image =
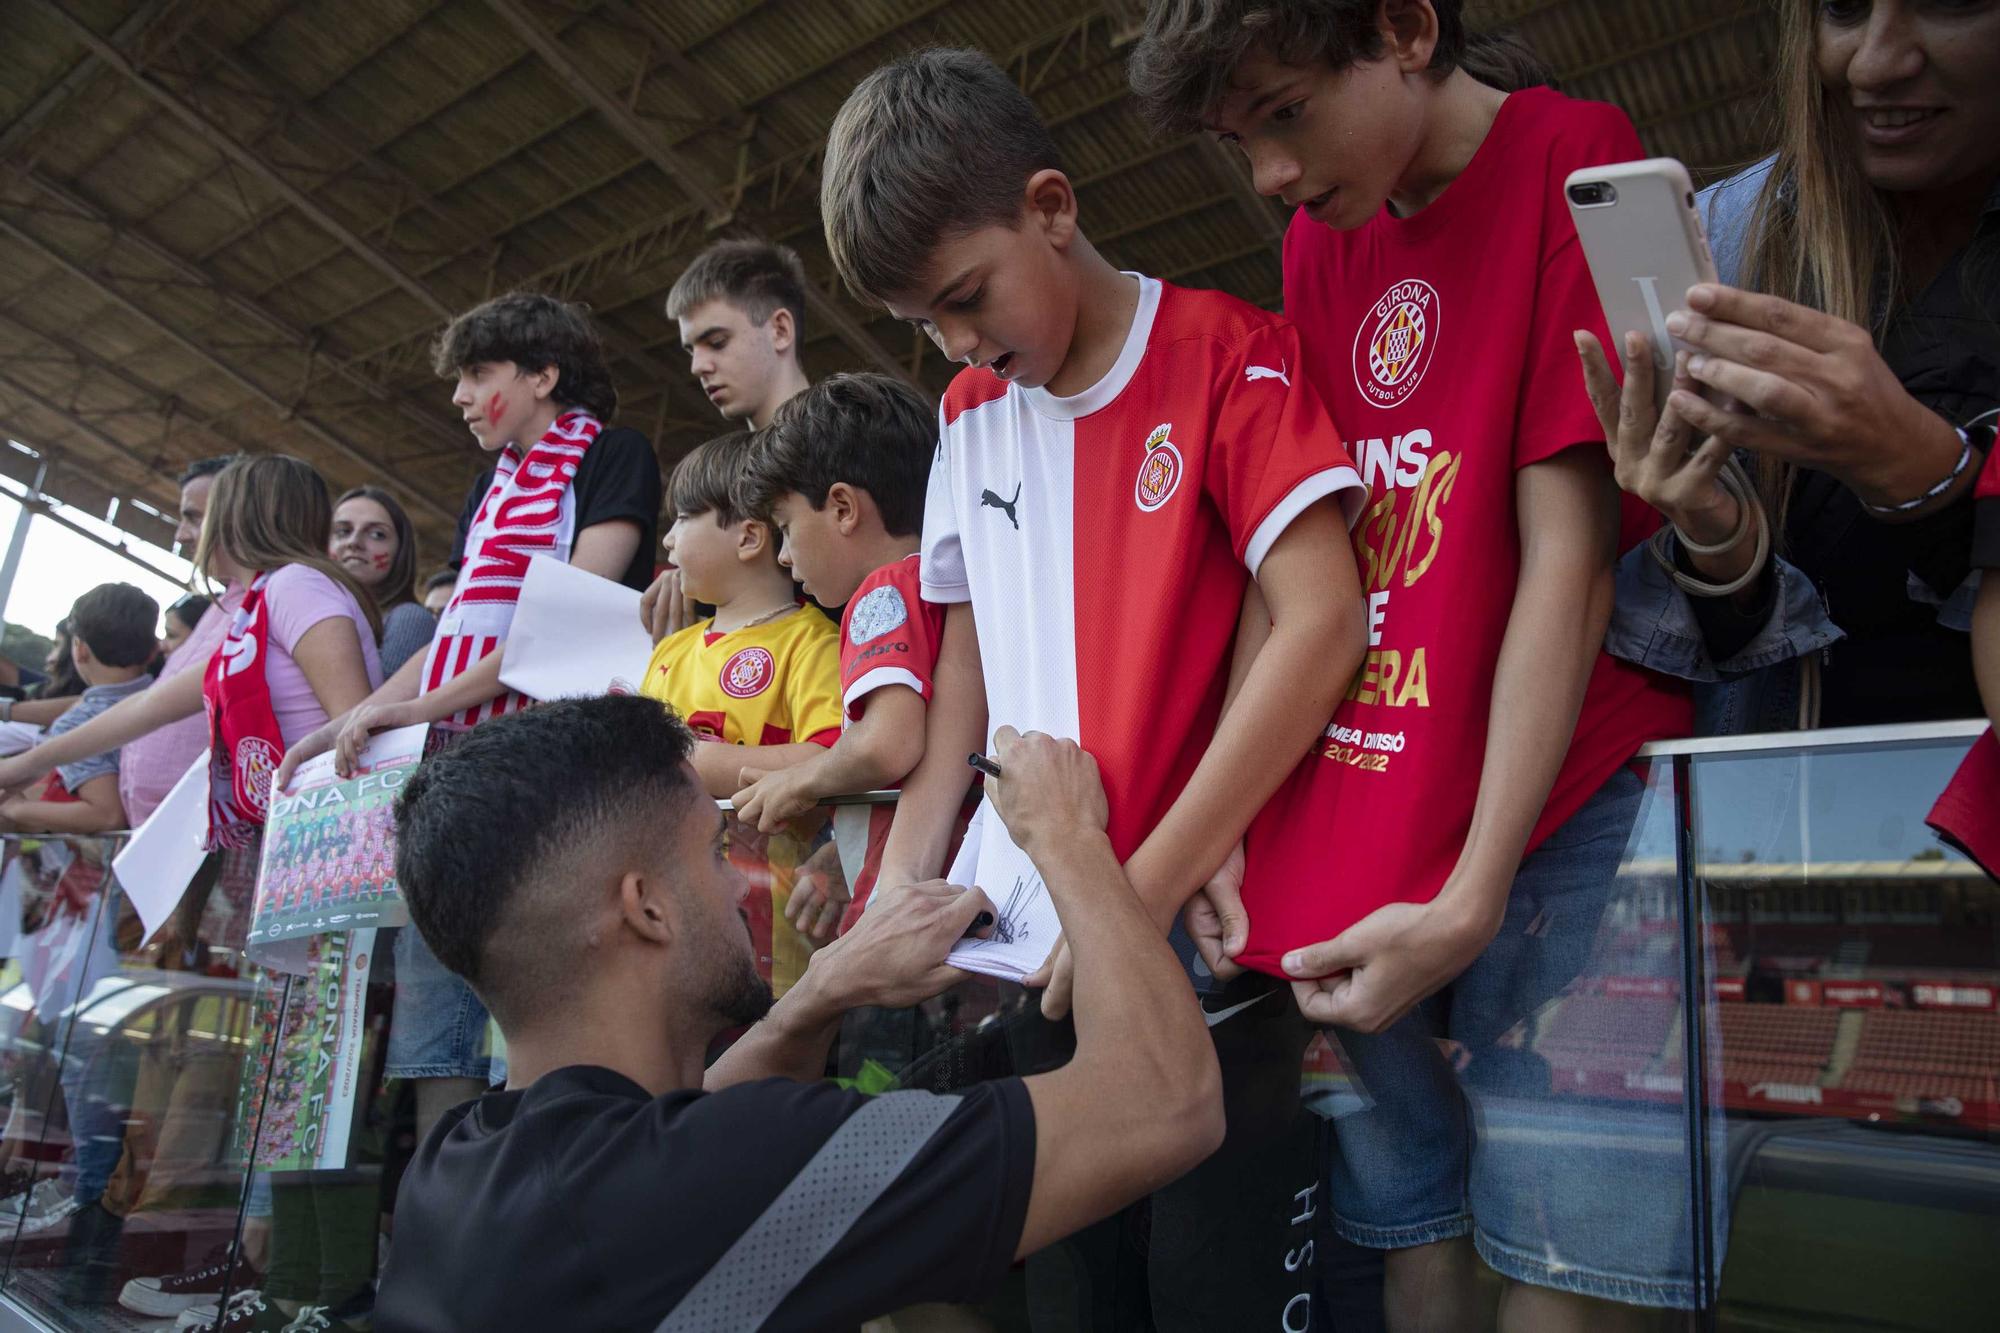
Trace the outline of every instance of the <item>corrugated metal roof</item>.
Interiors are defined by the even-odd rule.
[[[659,301],[690,256],[717,233],[687,191],[582,100],[486,0],[256,0],[212,7],[185,0],[19,0],[0,61],[0,423],[56,461],[55,494],[172,502],[171,476],[186,459],[229,447],[289,450],[313,458],[336,487],[381,478],[401,488],[434,558],[477,458],[426,364],[439,316],[513,284],[543,284],[591,302],[610,331],[627,413],[670,459],[717,427],[692,385]],[[1116,263],[1277,303],[1276,219],[1245,206],[1233,164],[1192,141],[1160,141],[1125,97],[1123,66],[1137,3],[1019,0],[1004,7],[959,0],[535,0],[527,12],[714,190],[741,200],[723,228],[785,238],[874,341],[908,364],[914,335],[837,293],[817,225],[817,154],[829,121],[852,85],[887,56],[929,42],[987,49],[1030,91],[1055,130],[1093,235]],[[1710,172],[1754,157],[1772,44],[1769,6],[1744,0],[1489,0],[1469,6],[1476,25],[1511,24],[1564,72],[1567,90],[1623,105],[1652,147]],[[864,363],[848,342],[809,326],[808,360],[819,373]],[[951,372],[934,350],[917,344],[919,375],[936,390]]]

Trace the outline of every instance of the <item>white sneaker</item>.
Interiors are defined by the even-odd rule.
[[[7,1216],[0,1220],[0,1237],[15,1235],[27,1236],[46,1231],[52,1225],[65,1220],[79,1209],[72,1198],[55,1179],[48,1179],[37,1183],[29,1193],[24,1212],[16,1212],[10,1206]]]
[[[173,1327],[181,1333],[191,1330],[212,1328],[224,1312],[216,1299],[185,1309]],[[261,1302],[262,1292],[254,1288],[231,1293],[228,1299],[230,1310],[257,1300]]]

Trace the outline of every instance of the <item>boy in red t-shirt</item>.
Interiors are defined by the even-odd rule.
[[[1257,188],[1296,207],[1284,250],[1285,305],[1305,351],[1298,369],[1341,419],[1373,499],[1353,531],[1369,613],[1370,651],[1321,744],[1264,810],[1246,843],[1248,874],[1240,898],[1218,883],[1189,914],[1189,927],[1218,974],[1242,964],[1289,976],[1306,1016],[1331,1026],[1368,1104],[1334,1123],[1339,1152],[1327,1169],[1337,1231],[1352,1244],[1386,1250],[1389,1325],[1458,1328],[1483,1323],[1474,1250],[1512,1283],[1500,1310],[1502,1328],[1605,1327],[1632,1316],[1602,1302],[1693,1307],[1700,1290],[1685,1217],[1684,1129],[1675,1107],[1639,1108],[1631,1124],[1593,1135],[1568,1131],[1533,1043],[1538,1018],[1589,962],[1644,791],[1629,762],[1645,741],[1687,734],[1692,712],[1683,687],[1604,653],[1616,558],[1659,522],[1636,502],[1621,509],[1599,423],[1576,367],[1573,333],[1604,322],[1561,190],[1571,169],[1644,156],[1624,114],[1536,87],[1510,94],[1490,84],[1521,49],[1470,43],[1458,0],[1314,7],[1219,0],[1153,9],[1131,76],[1157,128],[1214,132],[1245,152]],[[1506,1130],[1524,1107],[1538,1128]]]
[[[867,373],[834,375],[787,401],[749,444],[738,486],[740,507],[772,524],[783,538],[778,559],[822,606],[845,606],[839,642],[842,735],[831,748],[804,763],[771,773],[747,767],[734,801],[740,819],[770,833],[832,796],[889,788],[901,783],[923,756],[925,723],[945,608],[921,599],[917,567],[926,483],[937,441],[935,412],[912,388],[891,377]],[[811,891],[796,890],[786,913],[801,933],[822,941],[860,916],[874,883],[894,807],[877,805],[836,811],[836,835],[844,847],[866,837],[857,874],[850,872],[852,903],[822,893],[823,876]],[[852,830],[841,829],[841,814],[855,815]]]
[[[888,883],[936,874],[971,774],[964,759],[1003,724],[1076,738],[1096,759],[1109,797],[1109,838],[1164,935],[1189,897],[1223,865],[1260,806],[1319,733],[1362,653],[1362,606],[1344,524],[1361,503],[1359,479],[1319,398],[1297,375],[1298,337],[1283,320],[1222,294],[1188,291],[1112,267],[1078,230],[1076,195],[1051,136],[1022,90],[983,54],[933,49],[900,59],[861,82],[834,121],[826,149],[821,200],[831,256],[849,288],[926,332],[963,370],[945,394],[925,513],[920,569],[923,597],[948,606],[923,761],[907,781],[881,874]],[[1066,1302],[1048,1283],[1076,1284],[1072,1323],[1108,1329],[1150,1316],[1159,1328],[1296,1327],[1308,1302],[1304,1264],[1313,1190],[1308,1155],[1296,1151],[1302,1025],[1266,978],[1251,978],[1242,993],[1209,996],[1231,1131],[1221,1152],[1152,1200],[1150,1271],[1125,1307],[1109,1262],[1130,1243],[1098,1233],[1055,1262],[1030,1262],[1038,1306],[1052,1313]],[[989,807],[979,812],[950,877],[984,887],[1001,911],[993,947],[965,964],[1046,987],[1041,1008],[1014,1028],[1017,1063],[1061,1063],[1075,1041],[1066,1021],[1072,974],[1033,872]],[[1234,656],[1238,616],[1253,580],[1267,606],[1268,635],[1256,656]]]

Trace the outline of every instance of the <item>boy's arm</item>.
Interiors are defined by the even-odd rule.
[[[189,669],[118,702],[96,717],[17,756],[0,761],[0,790],[19,788],[58,767],[87,759],[117,748],[160,727],[202,711],[204,670]]]
[[[1279,535],[1259,568],[1256,582],[1268,611],[1270,633],[1245,670],[1229,708],[1229,726],[1220,727],[1179,797],[1126,863],[1125,870],[1149,915],[1164,935],[1188,899],[1220,868],[1259,810],[1323,731],[1366,652],[1366,614],[1352,548],[1336,499],[1322,499],[1305,510]],[[1048,978],[1042,1006],[1046,1017],[1059,1018],[1068,1012],[1071,957],[1065,943],[1027,986]]]
[[[114,771],[86,781],[74,794],[78,798],[75,802],[17,799],[0,804],[0,820],[13,829],[23,832],[61,834],[100,834],[125,827],[125,816]]]
[[[733,802],[739,818],[769,833],[819,804],[824,798],[881,789],[900,781],[917,765],[923,754],[926,705],[916,690],[904,685],[887,685],[870,692],[861,719],[846,730],[833,747],[794,766],[771,772],[758,772],[755,764],[744,765],[742,790],[736,791]]]
[[[709,795],[718,799],[728,799],[744,787],[743,779],[748,771],[774,771],[787,769],[827,753],[828,747],[811,741],[769,745],[749,745],[705,740],[695,745],[690,760],[703,781]]]
[[[971,604],[964,602],[949,605],[933,677],[933,696],[925,719],[923,756],[904,783],[885,847],[877,884],[885,886],[928,880],[940,875],[957,816],[975,774],[965,761],[968,754],[986,750],[988,717],[979,643]]]
[[[1519,470],[1515,482],[1521,557],[1517,588],[1493,679],[1486,748],[1470,830],[1454,870],[1435,899],[1425,904],[1395,903],[1379,909],[1336,938],[1292,952],[1282,961],[1293,982],[1301,1009],[1310,1020],[1378,1033],[1462,971],[1491,943],[1528,841],[1569,748],[1590,674],[1610,619],[1619,519],[1618,498],[1605,453],[1595,447],[1576,447]]]
[[[17,701],[8,712],[7,720],[45,727],[59,718],[80,700],[80,694],[55,698]]]

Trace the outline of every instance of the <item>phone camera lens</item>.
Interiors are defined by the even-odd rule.
[[[1613,202],[1617,196],[1613,187],[1604,182],[1586,182],[1570,186],[1568,191],[1571,202],[1580,207],[1602,206]]]

